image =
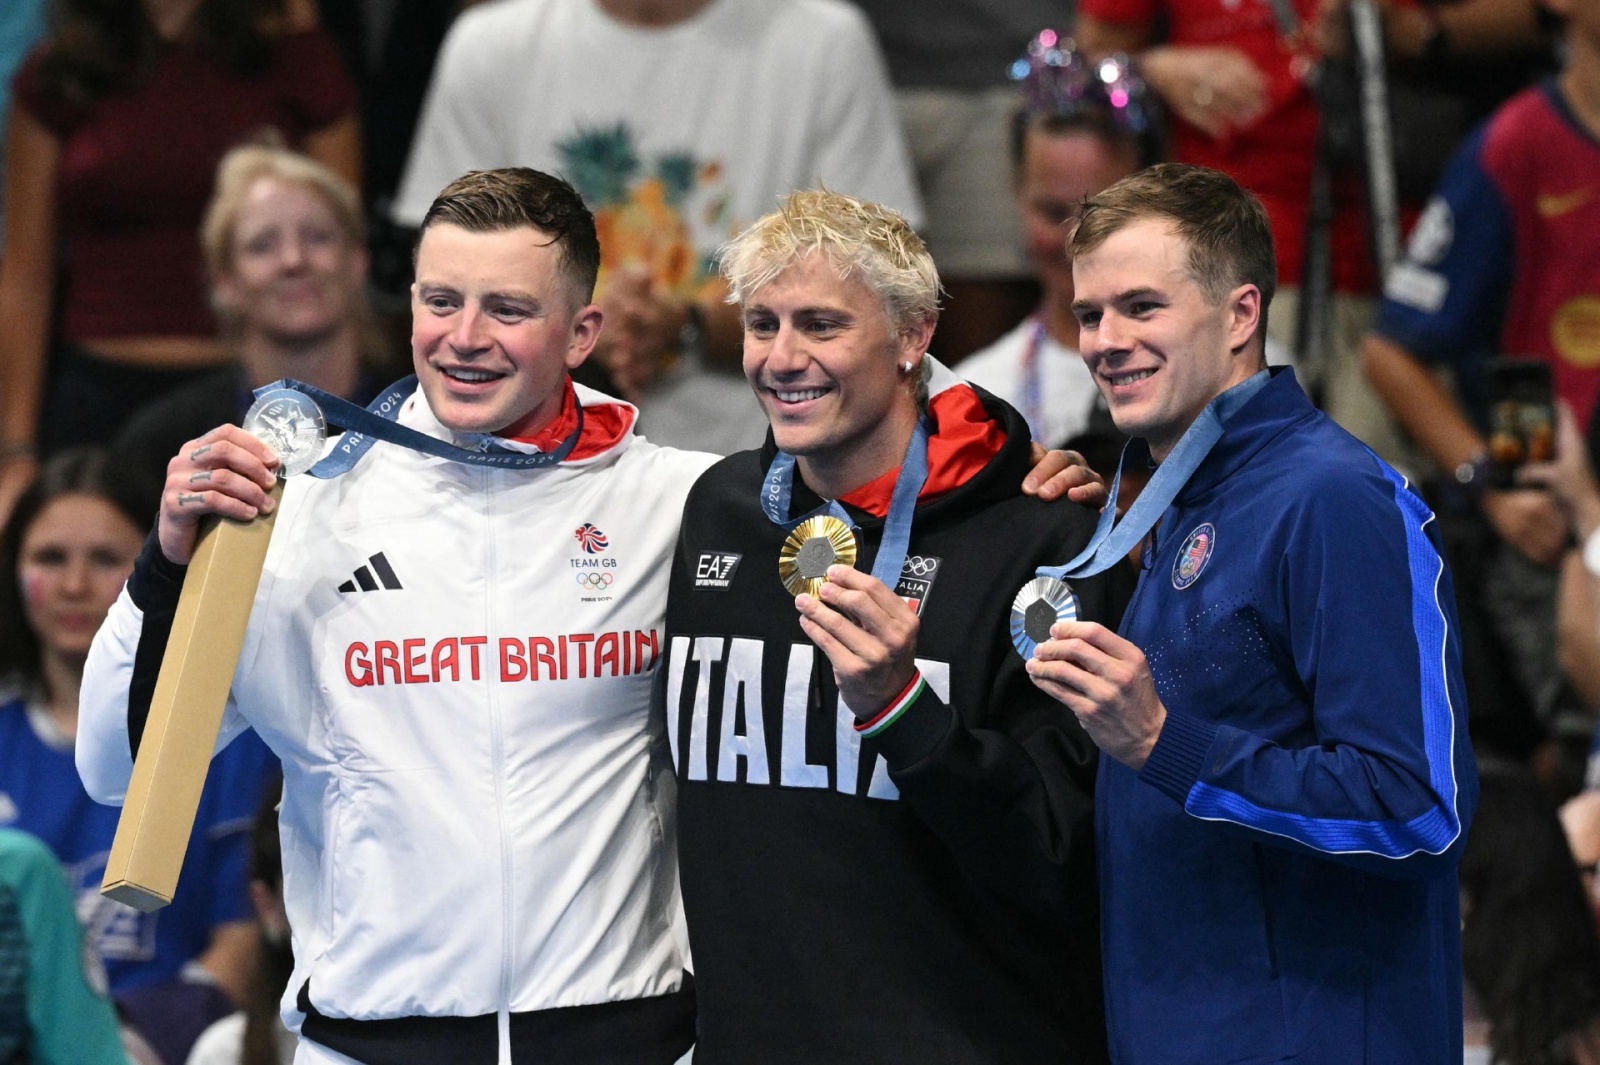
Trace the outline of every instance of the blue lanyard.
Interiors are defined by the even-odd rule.
[[[899,580],[909,548],[912,519],[918,497],[928,475],[927,445],[929,432],[925,420],[920,417],[911,436],[893,491],[872,575],[892,591]],[[836,499],[799,518],[788,519],[796,464],[795,457],[780,450],[769,468],[761,493],[761,504],[768,519],[788,531],[813,516],[826,513],[856,529],[856,523]]]
[[[465,463],[518,470],[548,467],[563,461],[575,447],[584,427],[583,404],[577,404],[577,425],[553,452],[527,453],[499,446],[485,435],[479,451],[452,445],[400,424],[396,420],[403,402],[417,389],[417,376],[411,375],[378,395],[366,409],[332,394],[293,379],[282,379],[256,391],[258,395],[269,390],[284,388],[303,393],[317,402],[329,422],[347,430],[330,452],[307,472],[314,477],[328,480],[350,471],[379,439],[433,456]]]
[[[1223,434],[1224,424],[1271,380],[1269,373],[1263,371],[1216,397],[1185,432],[1120,522],[1116,522],[1116,505],[1122,472],[1134,450],[1132,442],[1125,448],[1110,489],[1110,497],[1090,542],[1076,557],[1062,566],[1038,568],[1036,575],[1060,580],[1092,576],[1111,568],[1148,534]]]

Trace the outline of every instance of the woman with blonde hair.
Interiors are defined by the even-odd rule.
[[[159,472],[183,444],[219,424],[240,420],[254,389],[288,376],[364,403],[382,382],[376,368],[388,361],[364,295],[368,261],[361,206],[356,190],[341,177],[307,157],[279,148],[250,146],[234,149],[223,160],[200,230],[200,246],[209,281],[212,305],[234,363],[198,378],[133,415],[115,444]]]

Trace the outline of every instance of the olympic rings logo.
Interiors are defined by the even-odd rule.
[[[593,590],[603,589],[609,587],[613,580],[613,573],[597,571],[590,571],[574,574],[577,584],[582,588]]]
[[[940,560],[936,558],[919,556],[910,556],[905,561],[903,568],[903,573],[918,577],[927,576],[937,569]]]

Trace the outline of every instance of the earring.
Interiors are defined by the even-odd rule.
[[[913,362],[907,361],[901,364],[902,373],[910,373],[913,368]]]

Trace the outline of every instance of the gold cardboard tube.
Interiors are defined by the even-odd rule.
[[[276,509],[247,523],[225,519],[211,522],[201,533],[187,572],[102,884],[101,894],[147,913],[172,902],[195,819],[277,513]],[[277,481],[271,493],[275,502],[281,500],[282,480]]]

